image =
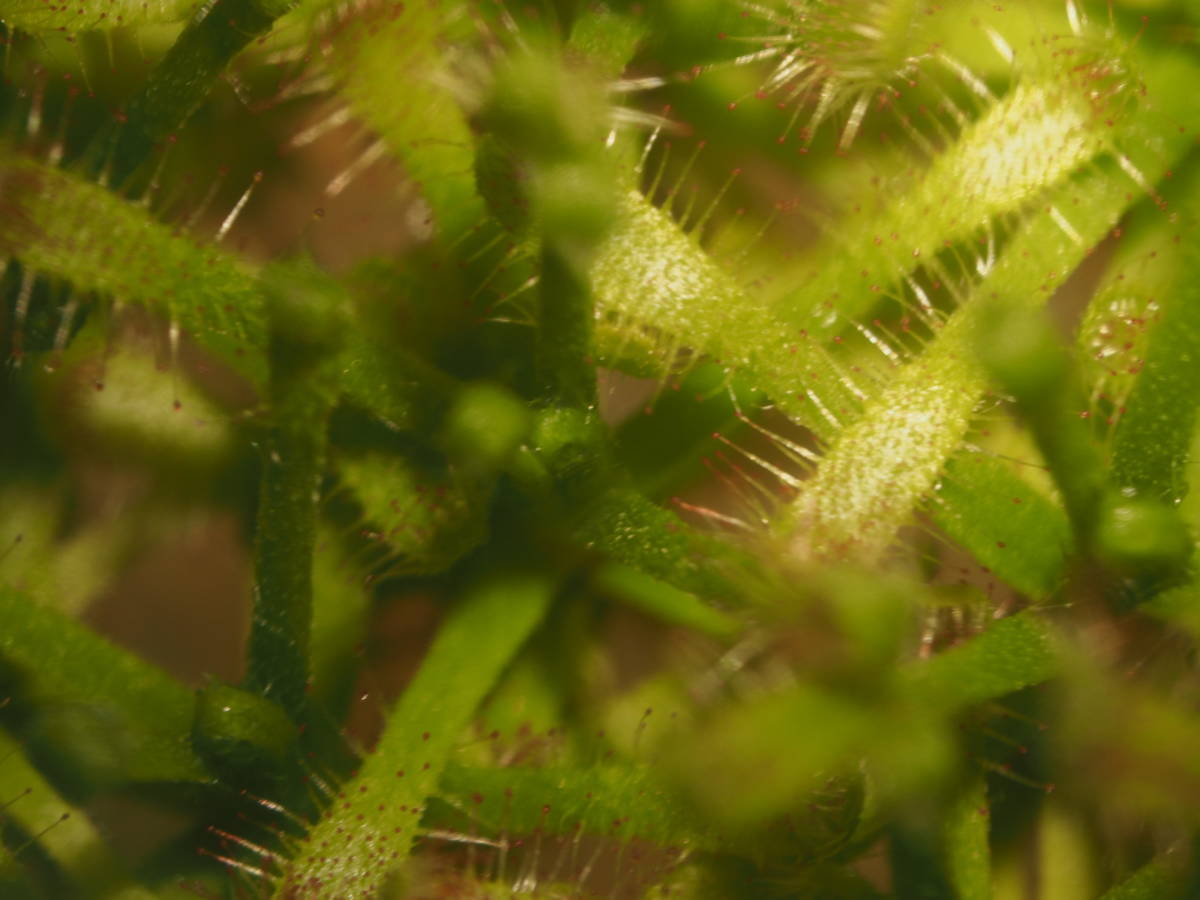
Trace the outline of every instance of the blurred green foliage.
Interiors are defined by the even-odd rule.
[[[1197,896],[1200,793],[1194,475],[1200,346],[1197,4],[1156,0],[925,4],[909,0],[776,0],[273,2],[35,4],[0,0],[4,47],[0,134],[0,895],[18,897],[220,897],[1149,898]]]

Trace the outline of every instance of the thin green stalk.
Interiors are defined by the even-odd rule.
[[[75,296],[88,301],[87,292],[94,292],[109,302],[141,306],[167,319],[173,326],[193,336],[196,341],[258,387],[266,380],[265,354],[267,334],[260,286],[239,260],[210,246],[203,246],[154,220],[147,210],[73,174],[14,154],[0,153],[0,194],[4,196],[5,213],[0,219],[0,251],[20,261],[29,271],[69,281]]]
[[[946,851],[945,864],[948,878],[959,900],[991,900],[991,856],[989,843],[990,813],[986,780],[982,773],[973,773],[963,788],[950,809],[943,828]]]
[[[277,18],[292,8],[292,0],[217,0],[210,8],[205,8],[189,23],[151,75],[145,86],[124,111],[116,125],[96,137],[85,153],[86,165],[94,172],[107,171],[108,183],[120,187],[164,140],[184,125],[206,97],[231,60],[252,41],[268,32]]]
[[[343,293],[314,267],[301,263],[270,270],[264,280],[271,311],[269,426],[261,451],[260,487],[254,542],[255,581],[245,686],[277,702],[297,721],[308,722],[307,682],[312,610],[312,575],[320,481],[324,474],[329,415],[336,396],[336,369],[344,331]]]
[[[133,886],[118,859],[102,839],[96,828],[82,810],[64,801],[29,761],[16,741],[0,731],[0,797],[4,798],[0,812],[0,831],[9,847],[0,846],[0,856],[10,851],[15,862],[20,863],[33,835],[38,837],[37,849],[43,850],[53,863],[52,885],[42,885],[46,891],[59,890],[59,895],[118,898],[122,900],[152,900],[151,892]]]
[[[275,405],[274,420],[262,449],[262,473],[254,543],[255,576],[246,686],[276,701],[295,718],[302,719],[307,708],[306,692],[312,604],[312,561],[316,535],[316,516],[320,481],[324,468],[326,421],[329,411],[328,399],[303,384],[292,386]]]
[[[587,282],[557,246],[547,243],[542,252],[542,266],[539,284],[540,307],[537,350],[539,371],[543,384],[549,395],[565,405],[591,409],[596,403],[596,374],[589,355],[592,342],[593,302]]]
[[[316,900],[351,900],[374,897],[399,874],[415,838],[424,808],[478,704],[545,614],[555,589],[555,578],[544,573],[511,572],[492,575],[468,593],[443,624],[418,673],[391,714],[378,745],[299,848],[291,868],[277,886],[276,898],[302,896]]]

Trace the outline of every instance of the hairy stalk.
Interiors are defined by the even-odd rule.
[[[542,251],[542,264],[539,285],[539,367],[543,384],[549,396],[566,405],[588,409],[596,404],[595,368],[589,364],[593,318],[591,293],[588,284],[559,249],[548,247]]]
[[[249,642],[246,686],[276,701],[297,720],[303,720],[307,707],[308,662],[312,605],[312,563],[320,480],[324,472],[326,423],[330,402],[306,384],[291,385],[276,394],[272,412],[273,421],[262,448],[262,473],[254,542],[255,582]]]
[[[49,883],[41,888],[79,894],[86,890],[126,900],[150,900],[154,896],[150,891],[135,886],[84,812],[62,800],[25,756],[20,746],[6,734],[0,733],[0,796],[4,805],[0,810],[0,827],[6,846],[0,846],[0,855],[10,853],[18,866],[36,835],[40,849],[45,851],[53,861],[55,872]]]
[[[516,572],[495,574],[467,592],[440,630],[418,673],[390,715],[383,736],[358,773],[343,786],[331,808],[307,836],[277,890],[277,897],[344,898],[370,898],[400,873],[418,829],[425,806],[470,717],[495,680],[544,615],[554,591],[552,578]],[[490,637],[484,645],[477,640],[482,633]]]
[[[95,137],[82,160],[89,171],[104,178],[110,184],[118,188],[175,132],[183,126],[205,99],[232,59],[251,42],[268,32],[276,20],[292,7],[292,0],[217,0],[210,6],[204,6],[188,24],[151,75],[147,83],[120,115],[117,123]]]
[[[32,270],[66,280],[79,292],[95,291],[115,304],[141,305],[164,316],[172,324],[176,340],[180,327],[258,387],[265,382],[266,323],[262,295],[255,281],[235,260],[214,248],[205,248],[155,222],[145,210],[69,173],[7,154],[0,159],[0,181],[13,212],[0,222],[0,247]]]

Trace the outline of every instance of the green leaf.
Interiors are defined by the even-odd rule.
[[[104,172],[108,183],[120,187],[148,159],[153,151],[182,127],[199,107],[235,56],[253,41],[269,31],[277,18],[287,11],[294,0],[215,0],[211,4],[201,6],[157,65],[140,91],[128,103],[117,121],[99,132],[88,147],[84,163],[94,175]]]
[[[554,581],[550,576],[512,573],[492,576],[469,591],[442,626],[419,671],[390,715],[378,745],[359,771],[343,787],[336,800],[299,847],[290,868],[279,883],[276,896],[288,897],[300,892],[315,899],[372,895],[406,859],[426,804],[473,713],[505,667],[542,618],[554,592]]]
[[[910,664],[900,673],[906,684],[905,692],[922,708],[950,715],[982,702],[994,699],[1043,682],[1055,676],[1060,670],[1060,657],[1050,629],[1035,612],[1028,611],[993,622],[983,633],[928,660]]]
[[[11,155],[0,155],[0,182],[4,183],[9,211],[0,222],[0,247],[32,270],[67,280],[78,291],[96,291],[115,301],[143,306],[189,332],[199,344],[259,387],[265,382],[267,338],[263,301],[254,280],[234,259],[213,248],[204,248],[151,219],[146,210],[72,174]]]
[[[1197,251],[1197,224],[1200,220],[1200,205],[1195,199],[1197,179],[1195,165],[1186,183],[1192,189],[1183,191],[1182,225],[1177,227],[1175,238],[1182,238],[1178,275],[1155,292],[1155,320],[1138,374],[1129,393],[1113,436],[1113,476],[1117,484],[1176,505],[1188,489],[1189,450],[1197,419],[1197,399],[1200,395],[1200,255]]]
[[[802,525],[800,550],[837,555],[850,551],[864,559],[877,559],[916,503],[929,492],[945,460],[965,436],[975,404],[987,385],[974,354],[974,342],[983,325],[981,305],[972,301],[955,312],[926,349],[864,405],[863,415],[842,431],[793,506],[792,529]],[[1091,168],[1044,196],[1045,205],[1023,224],[972,294],[976,297],[999,297],[1018,311],[1039,308],[1115,223],[1133,199],[1127,185],[1100,168]],[[1142,176],[1155,182],[1173,157],[1182,152],[1185,140],[1174,134],[1165,153],[1161,146],[1142,163]],[[1160,114],[1158,109],[1146,109],[1125,125],[1131,142],[1149,130]],[[1162,84],[1176,63],[1172,58],[1155,73]],[[1074,224],[1064,229],[1061,209],[1070,209]]]
[[[610,594],[666,623],[695,630],[720,638],[730,638],[742,628],[737,620],[707,604],[698,597],[653,578],[636,569],[616,563],[601,565],[593,575],[593,583],[598,590]]]
[[[449,375],[417,358],[401,347],[374,339],[366,322],[360,321],[347,340],[347,344],[338,362],[338,386],[350,403],[375,417],[392,431],[430,432],[439,425],[459,386]]]
[[[949,459],[926,505],[935,523],[991,572],[1024,594],[1037,599],[1045,598],[1054,592],[1062,582],[1072,541],[1069,524],[1061,507],[1030,485],[1001,460],[982,452],[960,451]]]
[[[948,813],[944,830],[947,875],[958,900],[988,900],[991,896],[991,858],[989,842],[990,818],[986,779],[980,774],[972,776],[964,789],[960,791]]]
[[[448,49],[453,39],[466,40],[458,23],[465,22],[466,4],[431,0],[410,0],[406,3],[383,6],[342,22],[331,37],[328,64],[338,80],[338,90],[356,116],[372,128],[404,165],[407,173],[419,186],[432,211],[433,225],[449,242],[468,233],[481,219],[484,205],[476,193],[473,176],[474,138],[456,97],[447,85],[452,81]],[[397,81],[396,72],[404,72],[409,76]]]
[[[994,301],[984,303],[976,339],[978,356],[992,378],[1016,400],[1017,409],[1030,430],[1054,478],[1080,544],[1085,547],[1091,539],[1107,480],[1103,456],[1086,422],[1078,413],[1085,406],[1078,374],[1047,314],[1040,310],[1029,311],[1024,305]]]
[[[4,679],[1,693],[14,699],[4,715],[39,762],[69,794],[85,796],[98,788],[133,782],[206,782],[211,778],[193,753],[190,738],[194,701],[192,693],[159,670],[111,644],[82,625],[53,610],[35,605],[15,590],[0,587],[0,678]]]
[[[369,536],[379,547],[388,572],[426,574],[441,572],[485,540],[488,527],[487,515],[490,481],[470,475],[440,463],[425,464],[397,453],[371,451],[360,454],[339,453],[333,464],[343,485],[350,490],[361,509]]]
[[[331,529],[319,523],[313,555],[313,609],[309,655],[309,667],[314,698],[340,721],[350,703],[357,667],[357,651],[367,634],[367,617],[370,607],[370,595],[365,577]]]
[[[802,684],[739,704],[725,704],[697,726],[665,742],[657,765],[688,793],[699,808],[716,822],[736,833],[785,814],[798,815],[812,804],[820,805],[815,796],[833,780],[856,776],[861,763],[878,778],[878,790],[890,800],[931,790],[936,782],[953,772],[954,762],[946,730],[933,714],[901,704],[875,703],[810,684]]]
[[[1120,883],[1103,894],[1101,900],[1181,900],[1188,895],[1189,884],[1184,860],[1178,859],[1179,854],[1163,854],[1146,864]]]
[[[54,891],[69,890],[72,896],[112,898],[122,900],[151,900],[153,893],[133,886],[113,852],[82,810],[65,802],[32,766],[17,742],[0,730],[0,795],[4,800],[0,815],[5,841],[14,843],[0,849],[0,856],[9,855],[17,865],[32,851],[40,850],[47,854],[55,867],[55,877],[45,893],[11,894],[5,896],[63,896]],[[6,886],[0,874],[0,888]]]
[[[629,841],[638,839],[681,850],[707,845],[701,826],[684,806],[637,763],[606,762],[589,767],[566,766],[485,768],[449,764],[439,785],[440,797],[459,812],[448,823],[461,830],[479,829],[490,835],[520,836],[538,833],[571,837],[578,833]]]
[[[814,276],[782,300],[785,318],[811,328],[842,329],[846,322],[861,321],[878,302],[880,289],[893,283],[920,258],[929,259],[944,246],[969,236],[973,229],[990,225],[1004,214],[1041,205],[1041,198],[1099,153],[1112,146],[1115,131],[1106,123],[1129,98],[1130,86],[1117,80],[1117,97],[1098,90],[1099,71],[1122,68],[1116,45],[1103,46],[1103,39],[1094,38],[1091,46],[1080,40],[1072,53],[1049,54],[1049,58],[1026,63],[1014,86],[960,134],[957,140],[937,157],[912,188],[889,202],[883,211],[869,207],[840,226],[832,244],[814,251]]]
[[[122,528],[93,526],[63,539],[60,534],[65,505],[58,491],[40,491],[31,486],[13,485],[0,495],[0,507],[5,511],[0,526],[0,547],[8,548],[0,559],[0,582],[21,593],[40,606],[51,607],[73,616],[80,614],[114,574],[126,534]]]
[[[254,536],[255,577],[247,661],[246,686],[279,703],[298,722],[306,721],[309,653],[312,613],[312,563],[320,485],[324,472],[330,397],[321,384],[305,379],[281,386],[275,383],[279,365],[272,371],[271,418],[261,452],[258,502]]]

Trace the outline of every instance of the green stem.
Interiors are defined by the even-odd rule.
[[[146,85],[127,107],[118,125],[100,134],[85,151],[86,166],[95,172],[109,165],[109,184],[121,186],[148,157],[158,145],[186,123],[208,94],[231,60],[249,43],[269,31],[275,20],[291,8],[291,0],[218,0],[208,11],[191,21],[152,73]]]
[[[273,423],[263,449],[263,464],[254,548],[256,576],[248,654],[247,687],[277,701],[293,718],[304,719],[307,708],[308,651],[312,606],[312,568],[319,483],[323,470],[329,400],[301,379],[283,387],[276,402]]]
[[[592,409],[596,403],[596,387],[595,370],[589,355],[592,340],[593,302],[587,282],[558,248],[548,243],[543,249],[539,292],[540,306],[537,359],[541,380],[549,395],[565,405]]]

